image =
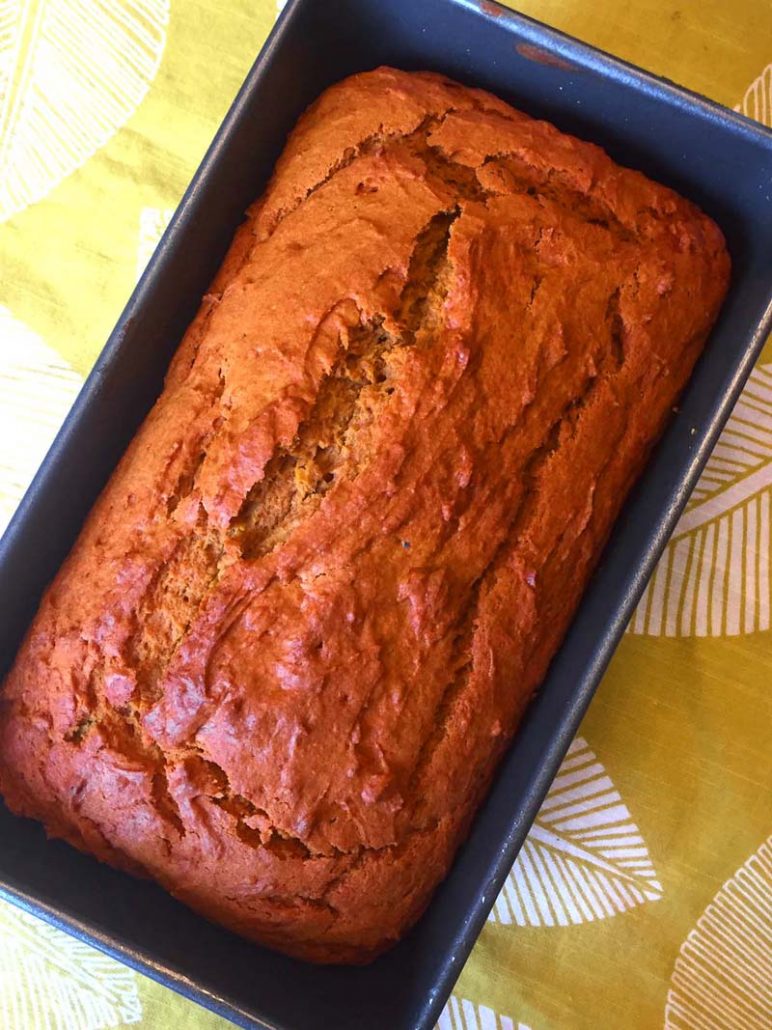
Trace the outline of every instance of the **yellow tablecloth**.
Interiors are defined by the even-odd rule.
[[[440,1022],[444,1030],[692,1027],[731,1030],[772,1028],[772,674],[770,509],[772,500],[772,349],[768,345],[638,611]],[[277,0],[6,0],[0,8],[0,526],[5,522],[111,328],[160,233],[276,16]],[[772,124],[772,6],[768,0],[522,0],[527,13]],[[225,1026],[222,1020],[7,905],[0,905],[0,1029],[5,1030],[95,1030],[126,1025],[163,1030]]]

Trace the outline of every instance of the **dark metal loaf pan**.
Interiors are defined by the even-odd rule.
[[[299,114],[325,87],[351,73],[386,63],[409,69],[434,69],[495,92],[520,108],[605,147],[615,159],[670,185],[700,204],[724,229],[733,258],[733,281],[727,304],[669,430],[625,511],[575,621],[517,737],[467,843],[423,919],[405,941],[367,968],[318,968],[257,948],[199,918],[149,883],[123,876],[60,843],[47,842],[40,827],[0,810],[0,892],[20,904],[244,1026],[388,1030],[432,1027],[470,950],[651,570],[770,327],[772,272],[772,134],[730,112],[491,3],[468,0],[291,0],[234,104],[55,444],[0,545],[0,671],[6,672],[42,592],[73,542],[86,513],[161,387],[164,370],[248,204],[259,194],[288,133]]]

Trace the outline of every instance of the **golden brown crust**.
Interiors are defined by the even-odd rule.
[[[396,939],[420,913],[448,866],[527,700],[542,679],[614,520],[702,346],[725,293],[730,267],[721,234],[692,204],[607,158],[599,149],[436,75],[380,69],[334,86],[302,117],[264,197],[251,212],[169,371],[166,388],[115,473],[41,607],[6,685],[0,731],[0,785],[10,807],[108,862],[148,874],[202,913],[271,946],[318,961],[364,961]]]

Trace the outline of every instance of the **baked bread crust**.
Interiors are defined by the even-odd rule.
[[[334,85],[309,109],[292,134],[267,192],[251,211],[170,368],[164,391],[122,460],[43,602],[5,685],[0,723],[0,788],[12,811],[41,820],[49,832],[118,867],[152,877],[199,912],[267,945],[316,961],[364,962],[397,939],[420,914],[448,867],[528,700],[544,676],[625,496],[659,434],[715,319],[727,287],[730,264],[720,230],[687,200],[610,160],[601,150],[438,75],[379,69]]]

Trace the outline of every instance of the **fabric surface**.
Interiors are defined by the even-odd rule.
[[[772,1026],[772,446],[772,346],[768,344],[652,580],[442,1018],[442,1030],[582,1028],[767,1028]],[[277,13],[277,0],[0,0],[0,529],[4,526],[104,341]],[[594,0],[521,0],[520,10],[772,125],[772,7],[768,0]],[[225,1027],[224,1021],[9,905],[0,904],[0,1027],[7,1030],[98,1030],[128,1026],[166,1030]]]

